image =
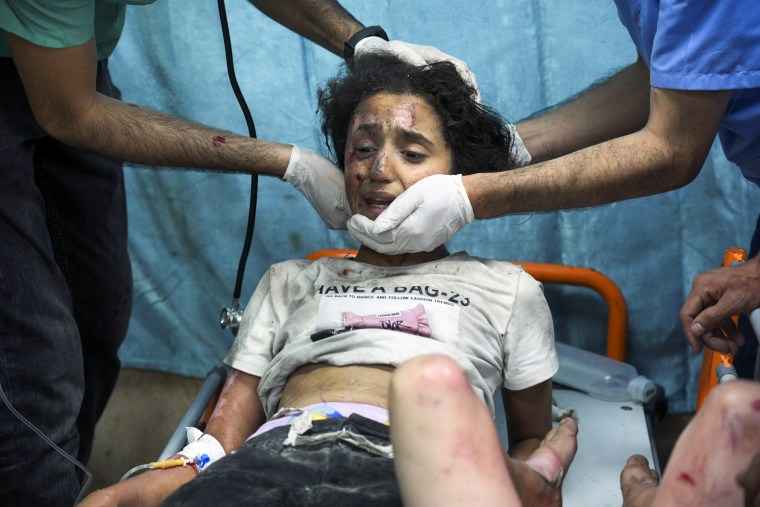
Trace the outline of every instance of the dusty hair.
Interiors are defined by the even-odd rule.
[[[407,94],[416,96],[428,102],[440,117],[444,141],[452,153],[453,164],[452,172],[456,174],[502,171],[513,167],[511,153],[512,137],[503,118],[497,112],[473,99],[474,89],[461,78],[453,64],[443,61],[423,66],[417,66],[405,63],[392,56],[383,55],[364,58],[356,70],[350,71],[344,66],[338,74],[327,82],[317,93],[319,112],[321,116],[321,129],[328,147],[334,155],[339,168],[345,169],[343,160],[349,124],[359,105],[369,97],[382,92],[398,95]]]

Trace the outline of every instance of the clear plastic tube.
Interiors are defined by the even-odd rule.
[[[85,466],[57,445],[39,429],[29,421],[20,413],[13,406],[7,398],[0,384],[0,397],[9,410],[21,421],[31,429],[50,446],[60,454],[67,460],[83,471],[86,476],[85,481],[75,502],[75,505],[78,504],[92,479],[92,474]]]
[[[196,460],[179,456],[174,459],[167,459],[136,466],[131,469],[121,478],[119,482],[123,482],[138,471],[146,469],[166,469],[181,466],[185,466],[195,464]]]
[[[118,482],[122,482],[129,478],[132,475],[141,470],[147,469],[151,469],[152,467],[150,463],[146,463],[148,464],[144,464],[136,466],[129,470]]]

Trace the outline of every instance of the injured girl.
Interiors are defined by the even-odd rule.
[[[493,393],[502,389],[510,440],[508,462],[518,460],[516,484],[526,475],[557,500],[562,467],[567,468],[575,451],[575,423],[565,422],[542,443],[551,429],[551,378],[558,368],[551,317],[539,283],[514,264],[448,252],[443,245],[432,251],[389,256],[361,247],[354,259],[293,260],[271,266],[248,304],[238,336],[225,360],[232,370],[203,436],[179,454],[196,461],[196,466],[145,473],[89,496],[87,505],[156,504],[164,500],[166,505],[402,505],[395,474],[389,426],[396,431],[396,415],[388,397],[393,373],[400,364],[421,356],[447,357],[463,372],[479,406],[462,406],[460,410],[494,412]],[[318,93],[323,132],[345,175],[346,196],[352,212],[375,220],[402,191],[423,178],[438,174],[462,174],[465,170],[494,171],[509,168],[514,157],[510,130],[496,113],[473,100],[472,91],[449,62],[414,67],[388,57],[378,58],[355,71],[340,74]],[[407,417],[402,426],[432,423]],[[462,447],[462,460],[471,459]]]

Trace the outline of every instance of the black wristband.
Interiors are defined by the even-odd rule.
[[[389,39],[385,31],[379,26],[370,26],[362,29],[357,32],[344,43],[344,58],[348,66],[352,68],[354,54],[356,45],[358,42],[368,37],[376,36],[388,41]]]

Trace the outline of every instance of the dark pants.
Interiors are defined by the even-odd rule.
[[[302,447],[283,446],[283,442],[288,434],[289,426],[283,426],[271,430],[250,440],[234,453],[213,464],[195,479],[178,490],[161,505],[168,507],[210,505],[217,507],[261,506],[272,507],[390,507],[402,505],[400,495],[393,468],[393,459],[374,455],[339,440]],[[355,414],[349,417],[315,421],[309,435],[337,431],[342,428],[365,436],[376,444],[387,445],[389,441],[387,426]]]
[[[754,332],[747,316],[741,316],[739,323],[739,329],[746,338],[745,344],[734,357],[734,365],[740,378],[753,378],[757,353],[758,343],[758,339]],[[760,253],[760,215],[750,244],[750,248],[747,259],[753,258]]]
[[[131,307],[131,272],[127,250],[126,204],[121,163],[109,158],[65,146],[45,134],[33,118],[13,62],[0,57],[0,387],[15,408],[64,450],[85,463],[90,454],[95,425],[114,387],[119,368],[117,351],[125,336]],[[77,470],[0,403],[0,495],[3,505],[72,506],[80,488]],[[99,63],[97,90],[116,98],[120,94],[110,81],[106,62]]]

